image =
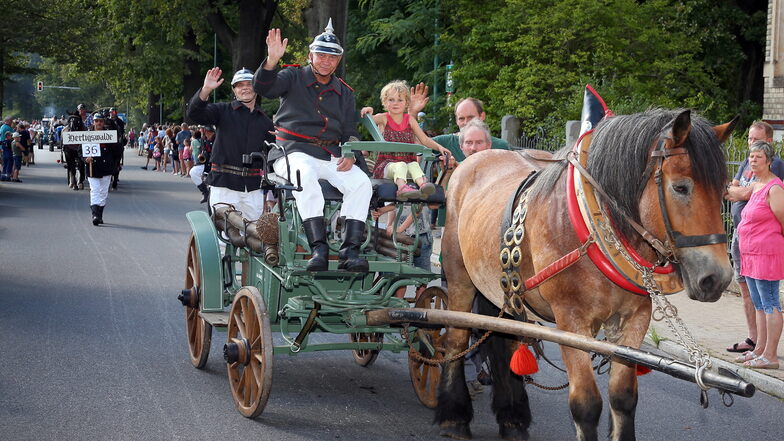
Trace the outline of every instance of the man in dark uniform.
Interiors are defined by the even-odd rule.
[[[346,235],[339,254],[339,270],[368,272],[368,262],[359,256],[372,190],[369,178],[355,163],[355,158],[340,157],[340,144],[359,137],[356,128],[357,120],[353,90],[334,74],[344,52],[333,32],[331,19],[324,32],[315,38],[310,46],[309,65],[303,68],[290,67],[277,71],[277,64],[285,52],[287,39],[281,40],[280,29],[271,29],[266,40],[269,55],[254,75],[254,90],[268,98],[280,98],[280,107],[275,118],[277,143],[285,147],[293,176],[300,170],[302,190],[294,195],[313,256],[306,267],[310,271],[327,270],[329,248],[327,243],[324,214],[324,200],[318,180],[326,179],[344,195],[340,214],[346,218]],[[280,149],[273,149],[268,156],[277,175],[286,176],[287,162]]]
[[[115,160],[115,170],[113,174],[111,185],[111,189],[117,189],[119,178],[119,174],[122,169],[124,162],[124,151],[127,140],[125,134],[125,122],[119,117],[115,108],[110,108],[109,113],[109,117],[106,121],[106,126],[108,130],[116,130],[118,142],[115,146],[114,158]]]
[[[92,223],[96,226],[104,223],[102,218],[108,195],[115,164],[114,153],[116,149],[116,143],[101,143],[99,146],[99,156],[87,156],[84,160],[87,165],[88,173],[88,180],[90,187],[90,199],[92,215]],[[103,115],[96,112],[93,116],[93,130],[98,131],[105,130],[105,120]]]
[[[273,141],[271,132],[274,128],[271,120],[260,107],[260,99],[252,88],[253,71],[242,69],[236,72],[230,83],[236,99],[229,103],[208,103],[209,96],[223,81],[221,69],[215,66],[207,72],[202,88],[191,98],[187,112],[187,117],[199,124],[216,126],[216,132],[211,154],[211,170],[206,181],[209,186],[209,204],[226,203],[231,204],[241,211],[246,219],[256,220],[261,216],[263,209],[263,196],[260,188],[262,169],[245,168],[242,163],[242,155],[262,151],[264,147],[264,140]]]

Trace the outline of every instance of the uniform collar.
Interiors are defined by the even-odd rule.
[[[242,107],[246,107],[245,106],[241,101],[235,99],[231,102],[231,106],[233,110],[237,110]],[[258,94],[257,98],[253,111],[258,112],[263,114],[263,110],[261,108],[259,103],[260,99]]]
[[[310,64],[303,69],[303,73],[305,78],[306,87],[311,87],[315,85],[322,86],[327,89],[333,89],[339,96],[341,93],[341,89],[339,86],[339,81],[333,72],[332,76],[331,74],[330,82],[324,85],[324,84],[319,83],[314,74]]]

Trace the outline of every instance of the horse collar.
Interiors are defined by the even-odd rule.
[[[609,216],[605,210],[605,205],[614,202],[585,170],[593,130],[583,134],[577,142],[573,151],[570,155],[567,176],[567,202],[570,219],[576,234],[582,244],[592,239],[596,242],[588,245],[587,254],[591,260],[603,274],[620,287],[635,294],[644,295],[648,294],[644,281],[644,274],[636,268],[644,267],[652,271],[654,279],[665,294],[677,293],[683,289],[680,279],[674,271],[673,265],[657,266],[645,260],[615,229]],[[666,253],[669,247],[631,219],[625,218],[639,234],[660,253]],[[604,198],[603,204],[598,200],[597,192]]]

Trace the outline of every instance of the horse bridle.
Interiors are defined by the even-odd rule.
[[[673,229],[668,210],[664,197],[663,173],[662,168],[665,159],[673,156],[688,155],[688,150],[683,147],[667,148],[675,142],[669,132],[669,127],[665,127],[661,132],[655,147],[650,154],[651,159],[647,165],[641,181],[639,194],[643,193],[641,189],[645,187],[655,168],[654,180],[657,186],[659,205],[666,231],[666,240],[662,242],[638,223],[625,214],[619,208],[615,200],[611,198],[579,162],[573,152],[568,155],[567,159],[589,182],[607,203],[611,204],[651,247],[667,262],[678,263],[676,252],[677,249],[726,243],[726,234],[685,235]]]
[[[685,235],[673,229],[667,207],[664,200],[664,193],[663,174],[662,169],[664,160],[672,156],[683,155],[688,155],[688,151],[682,147],[666,149],[667,141],[673,141],[666,133],[661,133],[656,147],[651,154],[652,162],[656,162],[656,170],[654,176],[654,180],[657,186],[657,190],[660,208],[665,226],[668,244],[668,248],[672,253],[673,258],[675,249],[680,248],[687,248],[726,243],[726,234],[721,233],[701,235]],[[649,174],[644,175],[644,182],[647,182]],[[673,262],[678,261],[666,256]]]

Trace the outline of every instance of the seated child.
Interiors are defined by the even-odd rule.
[[[428,137],[414,119],[410,118],[407,112],[410,100],[410,92],[407,84],[403,81],[393,81],[383,87],[380,94],[383,107],[387,112],[374,115],[373,118],[386,141],[406,143],[417,143],[446,154],[449,151]],[[380,152],[376,160],[372,174],[374,178],[393,179],[398,187],[397,198],[402,200],[426,198],[435,192],[435,186],[431,183],[427,183],[423,172],[414,153],[396,152]],[[408,176],[419,186],[418,190],[407,184]],[[360,112],[363,116],[367,113],[372,113],[372,108],[366,107]]]

